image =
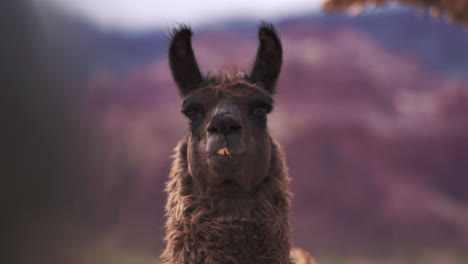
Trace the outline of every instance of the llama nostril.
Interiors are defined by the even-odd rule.
[[[241,126],[239,125],[233,124],[235,125],[231,125],[230,128],[231,131],[236,131],[241,129]]]
[[[213,133],[218,133],[219,132],[217,128],[212,126],[208,126],[207,131]]]
[[[233,133],[238,132],[242,127],[240,123],[237,119],[230,115],[222,114],[223,115],[218,115],[214,116],[207,128],[207,131],[211,133],[220,133],[226,135]]]

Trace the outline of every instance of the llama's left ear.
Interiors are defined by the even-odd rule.
[[[251,73],[249,77],[252,82],[257,83],[261,83],[268,92],[273,93],[275,92],[275,85],[281,70],[282,60],[282,49],[281,42],[272,24],[263,22],[260,26],[258,33],[259,41],[260,41],[254,65]]]
[[[168,57],[169,57],[169,62],[172,75],[179,89],[180,95],[184,96],[199,87],[203,80],[202,76],[197,63],[195,57],[192,47],[191,40],[193,33],[188,26],[183,25],[178,28],[174,29],[171,35],[171,40]]]

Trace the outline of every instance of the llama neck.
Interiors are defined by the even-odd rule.
[[[276,146],[272,161],[272,170],[254,195],[240,200],[204,197],[194,194],[194,183],[186,168],[186,161],[183,154],[187,145],[182,143],[177,150],[180,155],[176,158],[166,190],[169,196],[166,207],[166,214],[168,218],[166,225],[166,238],[167,245],[162,257],[165,264],[209,264],[230,263],[234,264],[257,263],[273,263],[277,264],[290,263],[289,258],[290,243],[289,238],[289,225],[288,220],[290,195],[287,186],[289,181],[281,154]],[[229,211],[219,209],[230,207]]]
[[[179,264],[203,264],[201,263],[212,264],[230,263],[234,264],[255,263],[257,264],[270,263],[284,264],[289,263],[289,252],[290,248],[289,241],[288,225],[286,221],[281,222],[264,220],[262,221],[250,219],[228,220],[227,221],[221,218],[215,218],[196,221],[179,221],[172,219],[168,221],[168,225],[176,230],[167,234],[167,247],[164,253],[164,263]]]

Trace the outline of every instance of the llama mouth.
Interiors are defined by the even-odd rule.
[[[225,156],[231,156],[232,154],[227,147],[222,147],[224,148],[220,148],[217,152],[218,155]]]
[[[243,156],[244,152],[240,151],[242,152],[237,151],[237,152],[233,150],[228,148],[229,147],[222,147],[219,149],[214,154],[214,156],[231,157],[236,157]]]
[[[220,173],[226,174],[230,171],[235,171],[235,168],[239,168],[241,166],[244,159],[244,152],[237,152],[234,150],[227,147],[222,147],[215,152],[210,153],[207,158],[208,158],[208,165]]]

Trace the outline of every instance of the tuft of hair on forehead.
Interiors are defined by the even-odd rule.
[[[224,71],[219,70],[215,72],[209,72],[205,78],[205,80],[206,84],[211,85],[220,85],[227,86],[225,85],[244,84],[249,86],[253,86],[255,85],[248,80],[248,76],[243,72],[236,68],[233,68],[228,70]]]

